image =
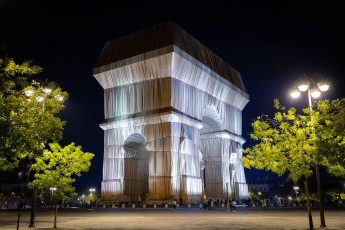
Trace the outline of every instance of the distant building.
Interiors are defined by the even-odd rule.
[[[274,181],[272,181],[269,177],[265,177],[261,178],[259,177],[255,180],[247,180],[248,187],[248,191],[249,190],[253,192],[270,192],[273,186]]]

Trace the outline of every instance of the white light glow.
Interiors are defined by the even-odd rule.
[[[317,85],[319,89],[323,92],[327,91],[329,88],[329,83],[325,82],[326,81],[322,81],[317,84]]]
[[[306,80],[301,80],[297,83],[297,87],[300,91],[304,92],[305,91],[309,88],[309,82]]]
[[[317,88],[313,88],[311,91],[311,96],[314,98],[318,98],[321,94],[321,93]]]
[[[48,95],[52,92],[52,89],[45,87],[41,90]]]
[[[290,94],[292,98],[298,98],[299,97],[301,92],[299,90],[295,89],[294,89],[292,90],[291,90]]]
[[[32,90],[26,90],[25,93],[26,96],[29,97],[33,95],[34,91]]]
[[[64,99],[64,97],[58,94],[56,96],[55,94],[55,99],[59,101],[63,101]]]
[[[37,96],[36,99],[36,101],[41,102],[45,101],[43,100],[45,99],[41,96]]]

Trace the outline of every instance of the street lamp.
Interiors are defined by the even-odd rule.
[[[296,200],[297,198],[297,192],[298,194],[297,190],[299,190],[299,187],[298,186],[294,186],[293,189],[295,190],[296,196]]]
[[[52,194],[51,197],[51,206],[53,203],[53,199],[54,191],[58,190],[57,189],[56,187],[51,187],[50,190]]]
[[[297,98],[300,96],[301,92],[303,92],[307,91],[308,97],[308,102],[310,113],[311,121],[313,121],[312,108],[312,103],[311,98],[318,98],[321,94],[321,92],[325,92],[329,89],[330,85],[327,81],[322,80],[318,82],[315,87],[315,83],[312,78],[308,78],[305,74],[303,79],[302,79],[296,82],[295,88],[291,90],[290,94],[292,98]],[[319,204],[320,213],[321,227],[326,227],[325,222],[322,197],[321,192],[319,165],[317,161],[315,164],[315,170],[317,185]]]
[[[60,89],[59,85],[54,82],[48,82],[47,79],[45,83],[39,80],[34,80],[31,85],[25,88],[24,90],[24,94],[29,98],[30,98],[34,97],[37,102],[42,103],[43,103],[43,108],[45,108],[45,101],[49,95],[50,96],[59,102],[63,102],[65,98],[64,98],[63,94]]]
[[[57,204],[55,204],[55,213],[54,224],[54,228],[56,228],[56,224],[57,214]],[[51,187],[50,189],[52,192],[52,199],[50,200],[53,200],[53,195],[55,190],[56,192],[57,188],[55,187]]]
[[[89,197],[90,201],[90,209],[93,209],[95,204],[91,201],[95,200],[93,194],[91,194],[97,190],[95,188],[91,188],[89,189],[90,193]]]
[[[90,194],[91,196],[93,191],[94,192],[97,190],[94,188],[90,188],[89,190],[91,194]]]

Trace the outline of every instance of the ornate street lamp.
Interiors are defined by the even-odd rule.
[[[316,85],[312,78],[313,76],[308,78],[305,74],[304,78],[296,82],[295,88],[290,91],[290,93],[291,97],[296,98],[300,97],[301,92],[305,92],[306,90],[308,97],[308,102],[310,113],[310,117],[312,122],[313,120],[312,107],[312,103],[311,98],[319,98],[321,94],[321,92],[324,92],[328,90],[330,86],[329,82],[323,80],[319,81]],[[315,170],[317,185],[319,204],[320,213],[321,227],[326,227],[325,222],[323,204],[321,189],[320,178],[319,165],[317,161],[315,164]]]
[[[42,103],[43,103],[43,108],[45,108],[45,100],[49,97],[51,97],[60,102],[63,102],[65,98],[64,97],[61,92],[60,87],[57,83],[53,82],[48,82],[47,79],[45,83],[39,80],[34,80],[31,86],[25,88],[24,90],[24,94],[29,98],[34,97],[37,102]]]

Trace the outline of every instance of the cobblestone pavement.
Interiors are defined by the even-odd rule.
[[[174,229],[243,229],[292,230],[290,229],[302,230],[309,229],[309,225],[307,213],[305,209],[282,208],[269,208],[265,210],[259,208],[239,207],[236,213],[231,212],[227,212],[226,208],[215,208],[212,210],[204,210],[197,207],[185,208],[180,207],[175,210],[168,208],[134,208],[128,207],[124,208],[118,207],[116,208],[97,208],[96,210],[76,209],[70,209],[58,210],[57,217],[57,228],[63,230],[68,230],[123,229],[163,229],[167,230]],[[55,213],[53,209],[37,209],[34,228],[29,228],[30,216],[30,210],[21,210],[19,229],[38,229],[42,230],[53,229]],[[312,210],[313,219],[314,229],[330,229],[345,230],[345,209],[338,209],[336,210],[325,210],[326,228],[320,228],[320,220],[318,210]],[[17,229],[18,211],[14,210],[0,210],[0,230]]]

